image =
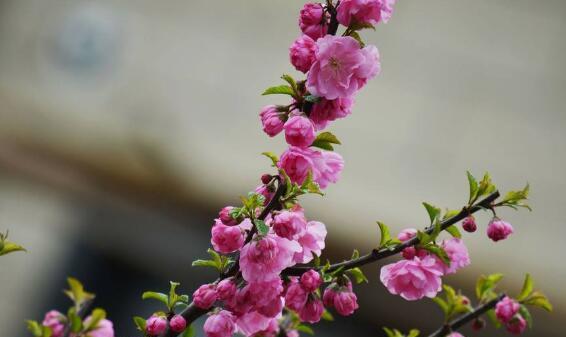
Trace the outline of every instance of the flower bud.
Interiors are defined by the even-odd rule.
[[[351,315],[358,308],[357,297],[354,292],[348,290],[344,290],[336,293],[334,297],[334,306],[336,310],[340,315],[345,316]]]
[[[232,226],[237,225],[238,221],[232,217],[230,213],[235,208],[232,206],[227,206],[223,208],[222,208],[220,212],[219,213],[219,218],[223,224],[227,225],[228,226]]]
[[[229,278],[223,280],[219,282],[216,288],[217,295],[219,300],[226,301],[232,299],[235,295],[237,289],[236,285],[233,280],[234,279]]]
[[[299,317],[301,321],[311,323],[315,323],[319,322],[324,311],[324,307],[322,301],[317,298],[310,298],[307,302],[303,308],[299,311]]]
[[[228,311],[223,310],[218,313],[211,315],[208,317],[204,324],[203,329],[207,337],[231,337],[235,333],[236,327],[234,322],[235,320],[234,316]]]
[[[506,239],[509,235],[513,233],[513,227],[508,223],[498,218],[493,218],[490,222],[487,229],[487,234],[489,238],[495,242]]]
[[[270,183],[273,177],[272,175],[268,174],[264,174],[261,176],[261,180],[264,185],[266,185]]]
[[[306,3],[300,12],[299,23],[300,28],[303,33],[309,36],[315,40],[327,34],[328,17],[324,11],[323,6],[319,3]]]
[[[284,124],[285,134],[285,138],[288,144],[294,146],[305,148],[312,144],[316,136],[314,126],[312,122],[307,117],[301,116],[293,116]]]
[[[300,278],[300,282],[302,286],[306,291],[310,292],[314,292],[322,283],[322,279],[319,273],[312,269],[302,274]]]
[[[275,216],[273,222],[273,229],[278,236],[292,240],[298,235],[304,232],[307,226],[307,222],[302,212],[284,211]]]
[[[507,331],[513,334],[518,335],[523,333],[527,326],[527,322],[521,315],[517,315],[505,325],[507,330]]]
[[[217,299],[217,295],[215,287],[213,284],[204,284],[199,287],[193,294],[193,301],[196,306],[202,309],[207,309],[211,307]]]
[[[308,294],[305,290],[297,280],[293,280],[288,286],[286,291],[285,298],[285,303],[287,307],[295,311],[299,312],[303,307],[307,301]]]
[[[62,337],[65,327],[65,316],[61,313],[55,310],[50,310],[52,311],[47,312],[42,323],[42,325],[46,326],[50,328],[52,333],[51,336],[54,337]]]
[[[312,65],[316,60],[315,54],[316,52],[316,44],[314,40],[307,35],[303,35],[295,40],[289,49],[289,55],[291,64],[300,72],[307,73]]]
[[[497,318],[500,322],[505,323],[509,322],[518,312],[520,308],[520,306],[518,302],[506,296],[500,301],[496,305],[495,309],[495,313]]]
[[[166,329],[167,325],[167,321],[164,317],[153,315],[146,322],[146,332],[151,336],[155,336],[159,335]]]
[[[268,105],[263,108],[260,113],[260,117],[263,127],[263,131],[271,137],[273,137],[278,134],[283,130],[284,122],[280,113],[275,105]]]
[[[467,232],[469,232],[471,233],[476,231],[477,230],[477,226],[475,220],[475,218],[471,215],[470,215],[463,220],[462,225],[463,229]]]
[[[472,325],[472,329],[475,331],[479,331],[484,328],[486,324],[484,320],[480,318],[479,318],[475,320],[474,321]]]
[[[171,318],[170,323],[170,327],[172,331],[179,333],[185,330],[186,326],[186,322],[185,318],[180,315],[175,315]]]

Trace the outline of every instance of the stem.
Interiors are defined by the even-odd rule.
[[[328,6],[328,11],[331,15],[328,29],[327,33],[330,35],[336,35],[337,30],[339,26],[339,23],[337,19],[337,13],[336,9],[339,5],[341,1],[337,1],[336,5],[332,6]]]
[[[86,317],[88,312],[94,301],[94,299],[84,301],[77,312],[77,316],[82,320]],[[63,332],[62,337],[69,337],[71,333],[71,322],[68,322]]]
[[[427,337],[443,337],[452,332],[456,330],[470,322],[474,320],[488,311],[494,308],[498,302],[502,300],[506,295],[502,293],[495,298],[488,302],[478,306],[471,311],[448,323],[431,334]]]
[[[348,260],[338,263],[333,264],[325,272],[332,272],[342,267],[346,270],[365,265],[402,252],[404,249],[418,244],[420,242],[416,236],[392,248],[374,249],[369,253],[356,259]],[[456,215],[441,222],[441,227],[443,231],[450,226],[462,220],[471,214],[486,208],[490,208],[493,201],[497,199],[500,195],[497,190],[470,208],[465,207]],[[298,276],[314,267],[306,266],[290,267],[282,273],[287,276]],[[431,226],[424,230],[429,234],[435,229]],[[317,269],[322,269],[322,265],[321,267],[317,267]]]
[[[279,176],[276,177],[278,184],[277,189],[269,202],[257,218],[259,220],[264,220],[273,211],[282,209],[281,208],[280,198],[285,194],[286,188],[285,182],[283,182]],[[212,310],[212,308],[206,309],[202,309],[198,307],[192,302],[179,314],[184,317],[187,322],[187,326],[201,316]],[[239,256],[235,255],[235,263],[231,266],[229,270],[224,273],[213,282],[217,283],[229,277],[236,275],[239,271]],[[161,337],[173,337],[178,335],[179,333],[171,331],[168,326],[166,330],[161,335]],[[253,236],[256,232],[255,224],[246,237],[245,244],[250,242],[253,238]]]

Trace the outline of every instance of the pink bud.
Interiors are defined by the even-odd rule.
[[[498,218],[493,218],[489,224],[487,230],[487,234],[490,239],[496,242],[502,240],[506,239],[509,235],[513,233],[513,227],[508,223]]]
[[[416,236],[417,232],[417,230],[413,228],[409,228],[402,230],[398,235],[397,237],[400,241],[404,242]]]
[[[261,180],[264,185],[269,184],[271,181],[273,177],[272,175],[268,174],[264,174],[261,176]]]
[[[307,226],[307,222],[302,212],[283,211],[274,217],[273,225],[273,229],[278,236],[292,240],[298,235],[304,232]]]
[[[166,328],[167,326],[167,321],[164,317],[153,315],[146,322],[146,330],[149,335],[154,336],[160,335]]]
[[[300,319],[304,322],[314,323],[319,322],[324,311],[324,307],[322,301],[317,298],[313,298],[308,300],[304,307],[300,310],[299,315]]]
[[[228,311],[223,310],[218,313],[211,315],[208,317],[204,324],[203,329],[207,337],[231,337],[235,333],[236,327],[234,322],[235,320],[234,316]]]
[[[353,292],[348,290],[347,290],[337,292],[334,298],[334,306],[336,310],[340,315],[345,316],[351,315],[358,308],[357,297]]]
[[[307,73],[312,65],[316,60],[315,54],[316,52],[316,43],[312,38],[307,35],[303,35],[296,39],[293,43],[289,49],[289,55],[291,63],[297,70],[302,72]]]
[[[185,330],[186,326],[186,322],[185,318],[180,315],[175,315],[171,318],[170,323],[170,327],[172,331],[179,333]]]
[[[300,12],[299,23],[300,28],[303,33],[309,36],[313,39],[316,40],[322,36],[326,35],[328,23],[328,17],[325,13],[321,4],[319,3],[307,3]]]
[[[474,232],[477,230],[477,226],[475,220],[475,218],[471,215],[470,215],[463,220],[462,225],[463,229],[467,232]]]
[[[302,286],[306,291],[310,292],[314,292],[322,283],[322,279],[319,273],[315,270],[311,269],[301,275],[300,280],[300,282]]]
[[[301,116],[293,116],[284,124],[285,134],[285,138],[288,144],[294,146],[304,148],[310,146],[313,142],[316,136],[314,126],[312,122],[308,118]]]
[[[506,296],[500,301],[496,304],[495,311],[496,316],[500,322],[505,323],[509,322],[518,312],[520,307],[519,303],[513,299]]]
[[[235,208],[232,206],[227,206],[223,208],[222,208],[220,212],[219,213],[219,218],[222,222],[225,225],[229,226],[233,226],[238,224],[238,221],[231,217],[230,212]]]
[[[65,327],[64,323],[66,319],[63,314],[55,310],[50,310],[52,311],[47,312],[42,323],[45,326],[49,327],[52,332],[52,337],[62,337]]]
[[[236,290],[237,290],[236,285],[231,278],[228,278],[223,280],[219,282],[216,288],[217,295],[219,300],[226,301],[231,299],[235,296]]]
[[[217,295],[215,287],[213,284],[204,284],[199,287],[193,294],[193,301],[196,306],[202,309],[207,309],[211,307],[217,299]]]
[[[219,219],[216,219],[215,224],[211,230],[211,243],[216,251],[220,252],[225,254],[234,252],[238,250],[243,246],[245,239],[244,232],[240,226],[227,226],[222,223]]]
[[[483,319],[479,318],[475,320],[474,321],[472,325],[472,329],[475,331],[479,331],[485,327],[485,321]]]
[[[513,319],[506,323],[506,327],[507,331],[513,334],[518,335],[523,333],[527,326],[527,323],[525,319],[520,315],[516,315]]]
[[[334,299],[336,295],[335,285],[333,284],[332,284],[325,289],[323,296],[323,302],[325,307],[330,308],[334,306]]]
[[[448,335],[445,337],[464,337],[463,335],[457,332],[453,332]]]
[[[263,108],[260,112],[260,117],[263,127],[263,131],[271,137],[273,137],[278,134],[283,130],[284,122],[280,113],[275,105],[268,105]]]
[[[305,304],[307,300],[308,294],[303,288],[299,282],[295,279],[288,285],[287,290],[285,296],[285,303],[287,307],[298,312],[302,309]]]
[[[414,247],[406,247],[402,252],[402,257],[408,260],[412,260],[416,255],[416,248]]]

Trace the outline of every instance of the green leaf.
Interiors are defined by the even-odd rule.
[[[416,329],[411,329],[413,330],[410,330],[408,335],[406,336],[409,337],[418,337],[420,333],[420,331]]]
[[[496,328],[500,328],[502,325],[496,316],[495,311],[494,309],[490,309],[486,314],[492,323]]]
[[[314,335],[314,330],[310,327],[304,324],[299,324],[296,328],[298,331],[306,333],[310,335]]]
[[[519,312],[522,317],[526,320],[528,328],[531,329],[532,327],[533,322],[532,317],[529,311],[525,305],[520,305]]]
[[[192,262],[192,264],[193,267],[209,267],[218,268],[218,267],[215,261],[209,260],[205,260],[199,259]]]
[[[430,235],[425,232],[418,230],[416,235],[418,240],[419,240],[419,245],[423,246],[432,241],[434,238]]]
[[[476,285],[476,295],[479,300],[484,300],[496,296],[494,290],[499,281],[503,278],[503,274],[497,273],[495,274],[487,275],[483,275],[479,277]]]
[[[422,246],[420,247],[424,249],[440,258],[444,264],[445,263],[449,267],[451,262],[448,255],[445,250],[441,247],[437,245],[433,244],[429,244],[429,245]]]
[[[282,94],[287,95],[294,96],[295,92],[294,92],[292,87],[288,85],[278,85],[280,86],[275,86],[267,88],[262,94],[263,95]]]
[[[194,325],[189,325],[184,331],[181,336],[182,337],[194,337],[196,334],[196,332],[193,326]]]
[[[70,323],[71,332],[76,333],[80,332],[83,328],[82,320],[76,313],[75,307],[71,307],[68,312],[67,316],[68,320]]]
[[[489,194],[496,190],[496,186],[492,183],[491,178],[488,172],[486,172],[483,177],[479,184],[479,186],[477,194],[478,197]]]
[[[330,151],[334,151],[334,149],[333,145],[328,142],[316,140],[311,144],[312,147],[316,147],[325,150]]]
[[[76,306],[79,306],[86,301],[94,298],[95,296],[94,294],[86,292],[82,284],[77,279],[70,277],[66,278],[70,288],[70,289],[64,291],[65,294],[74,302]]]
[[[424,202],[423,201],[423,205],[427,211],[428,214],[430,219],[431,224],[435,223],[435,222],[441,213],[441,212],[440,208],[438,208],[428,203]]]
[[[332,151],[334,148],[332,144],[341,144],[341,143],[335,135],[330,132],[323,132],[319,134],[318,134],[311,146],[312,146]]]
[[[153,299],[161,302],[167,306],[169,306],[168,296],[165,294],[157,292],[149,291],[147,291],[142,294],[142,299],[144,300],[149,299]],[[193,264],[194,266],[194,261]]]
[[[404,337],[403,335],[399,330],[395,329],[390,329],[386,327],[383,327],[383,330],[386,332],[387,336],[388,337]]]
[[[383,223],[378,221],[377,221],[380,231],[380,242],[379,247],[385,247],[388,242],[392,239],[390,233],[389,227]]]
[[[88,321],[88,323],[85,327],[86,332],[87,331],[91,331],[97,328],[100,321],[106,318],[106,311],[100,308],[95,308],[92,312]],[[80,317],[79,320],[80,322]]]
[[[22,246],[12,242],[8,241],[3,241],[2,244],[3,244],[3,248],[0,251],[0,256],[19,251],[26,251],[26,249]]]
[[[135,326],[136,324],[137,329],[141,331],[145,331],[146,325],[146,319],[145,319],[142,317],[138,316],[134,316],[133,319]]]
[[[321,318],[326,321],[334,321],[334,317],[333,316],[329,311],[325,309],[322,314]]]
[[[355,31],[350,31],[348,35],[353,38],[359,43],[361,48],[365,47],[365,44],[360,35]]]
[[[26,321],[28,330],[31,332],[34,337],[42,337],[43,333],[43,331],[41,325],[36,321],[30,320],[28,320]]]
[[[47,326],[42,326],[42,337],[51,337],[53,333],[53,332],[51,328]]]
[[[320,185],[313,180],[313,175],[312,170],[308,170],[307,176],[303,182],[300,187],[301,192],[304,193],[308,193],[317,194],[323,196],[324,194],[320,189]]]
[[[475,178],[469,171],[466,171],[469,184],[469,205],[473,204],[473,202],[477,199],[479,186],[476,179]]]
[[[368,23],[357,22],[353,22],[348,26],[348,30],[351,31],[355,31],[365,29],[371,29],[375,30],[375,28],[372,24]]]
[[[262,152],[262,156],[263,155],[267,157],[272,161],[272,165],[273,167],[277,167],[277,164],[279,160],[278,156],[271,152]]]
[[[453,217],[457,215],[462,211],[458,210],[447,210],[444,215],[443,218],[445,220]]]
[[[294,93],[298,93],[298,89],[297,84],[293,77],[289,76],[291,75],[283,74],[281,78],[287,82],[291,87]]]
[[[352,260],[357,259],[360,257],[360,254],[358,250],[356,249],[354,249],[354,250],[351,257]]]
[[[269,226],[267,226],[263,220],[256,219],[254,222],[258,232],[261,236],[264,236],[268,234],[269,230]]]
[[[522,302],[525,304],[534,306],[539,307],[549,312],[553,312],[553,307],[546,296],[541,292],[539,291],[535,291],[531,293],[531,295]]]
[[[518,301],[522,301],[526,299],[533,291],[534,283],[533,285],[533,280],[530,274],[528,272],[525,277],[525,278],[522,289],[520,293],[517,298]]]
[[[170,310],[171,311],[173,309],[179,298],[179,297],[176,293],[176,288],[181,284],[177,282],[170,281],[170,288],[168,300],[168,307]]]
[[[454,225],[452,225],[448,227],[447,226],[446,231],[449,233],[454,237],[456,238],[460,238],[462,237],[461,233],[457,227]]]
[[[353,277],[357,284],[364,282],[368,283],[369,282],[367,278],[364,274],[360,268],[357,267],[355,268],[350,269],[346,272],[349,274]]]
[[[449,306],[447,302],[438,296],[432,298],[433,302],[434,302],[440,307],[444,314],[445,315],[447,315],[449,311]]]

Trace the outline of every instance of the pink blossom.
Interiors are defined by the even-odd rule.
[[[351,315],[358,308],[357,297],[353,291],[347,289],[343,289],[345,290],[338,291],[333,298],[333,305],[336,310],[340,315],[345,316]]]
[[[323,294],[323,302],[326,307],[330,308],[334,306],[334,299],[337,293],[337,291],[335,286],[331,285],[326,288]]]
[[[397,0],[381,0],[382,5],[381,8],[381,19],[383,23],[387,23],[391,17],[393,12],[393,6],[395,5],[396,1]]]
[[[217,299],[217,295],[215,285],[211,284],[204,284],[199,287],[193,294],[193,301],[196,306],[202,309],[207,309],[211,307]]]
[[[423,258],[416,257],[412,260],[403,260],[384,266],[381,270],[380,279],[391,294],[398,294],[405,299],[410,301],[420,299],[425,296],[432,298],[441,290],[441,277],[443,274],[442,267],[433,256],[427,256]]]
[[[246,336],[250,336],[259,332],[266,330],[269,326],[272,319],[261,314],[255,311],[250,312],[242,315],[237,318],[236,323],[238,330]]]
[[[230,337],[236,332],[235,319],[234,317],[229,311],[223,310],[216,314],[210,315],[207,319],[204,324],[203,329],[207,337]]]
[[[307,73],[315,60],[316,44],[312,38],[307,35],[302,35],[294,41],[289,50],[289,55],[291,64],[300,72]]]
[[[325,35],[326,35],[328,23],[328,17],[325,13],[321,4],[319,3],[306,3],[300,12],[299,23],[300,28],[302,32],[310,37],[315,40]]]
[[[332,100],[328,100],[323,98],[318,102],[314,104],[309,117],[317,130],[322,130],[327,126],[328,122],[333,121],[340,118],[343,118],[351,114],[351,109],[353,105],[354,101],[353,97],[343,97]]]
[[[55,310],[50,310],[52,311],[47,312],[42,323],[42,325],[46,326],[50,328],[52,332],[52,337],[62,337],[65,327],[64,321],[66,317],[61,313]]]
[[[442,247],[447,254],[450,260],[450,267],[444,265],[445,269],[445,274],[450,274],[454,273],[459,269],[467,266],[470,264],[470,260],[467,248],[462,240],[457,238],[450,238],[452,239],[442,241]]]
[[[417,230],[413,228],[409,228],[402,230],[397,236],[398,239],[403,242],[407,241],[416,236],[417,232]]]
[[[299,236],[298,242],[302,248],[302,251],[295,253],[293,258],[296,263],[307,263],[313,260],[314,256],[313,254],[320,256],[322,251],[325,246],[325,240],[327,233],[326,227],[323,223],[316,221],[308,221],[305,233],[300,238]]]
[[[186,326],[186,321],[184,317],[180,315],[175,315],[171,318],[170,323],[170,327],[172,331],[179,333],[185,330]]]
[[[268,234],[267,236],[258,240],[253,240],[242,247],[239,262],[244,280],[251,282],[262,282],[275,280],[279,278],[279,275],[282,270],[294,264],[293,259],[294,254],[301,251],[301,248],[297,242],[286,239],[273,234]]]
[[[299,312],[299,318],[304,322],[312,323],[316,323],[320,320],[322,315],[324,311],[324,307],[322,301],[317,298],[309,298],[309,299],[302,309]]]
[[[91,331],[86,335],[89,337],[114,337],[114,333],[113,324],[110,320],[105,319],[101,319],[103,320],[99,321],[95,329]],[[89,316],[85,320],[84,324],[87,325],[93,317]]]
[[[495,313],[497,318],[500,322],[505,323],[509,322],[519,311],[520,307],[519,303],[513,299],[506,296],[500,301],[496,304]]]
[[[285,170],[291,181],[300,184],[304,181],[310,171],[313,176],[313,180],[318,183],[321,188],[326,188],[330,182],[335,183],[339,178],[344,165],[344,161],[340,155],[331,151],[317,151],[310,148],[301,148],[292,146],[282,154],[278,166]]]
[[[235,296],[237,288],[232,278],[228,278],[219,282],[216,288],[216,292],[219,300],[225,301],[231,299]]]
[[[302,212],[284,211],[275,216],[273,220],[272,228],[278,236],[292,240],[298,235],[302,234],[306,230],[307,222]]]
[[[512,225],[498,218],[493,218],[490,222],[487,229],[487,234],[490,239],[496,242],[502,240],[506,239],[509,235],[513,233],[513,229]]]
[[[475,220],[475,218],[471,215],[467,217],[462,221],[462,225],[463,229],[467,232],[474,232],[477,230],[477,226]]]
[[[287,288],[285,296],[285,305],[289,308],[295,311],[299,312],[303,308],[307,301],[308,293],[301,285],[296,279],[293,279]]]
[[[283,308],[284,304],[282,297],[278,296],[276,296],[276,297],[266,304],[258,308],[257,312],[267,317],[274,317],[280,314]]]
[[[308,91],[317,96],[332,100],[341,97],[350,97],[365,85],[368,79],[372,78],[378,74],[380,69],[378,49],[374,46],[367,46],[360,50],[360,43],[350,37],[338,37],[331,35],[327,35],[317,41],[317,45],[316,60],[313,64],[308,74],[306,84]]]
[[[339,179],[342,171],[344,167],[344,161],[340,154],[332,151],[321,151],[322,158],[315,157],[315,164],[316,170],[314,171],[319,173],[313,177],[313,180],[318,183],[321,188],[325,188],[331,183],[336,183]]]
[[[322,283],[322,279],[320,275],[316,270],[312,269],[311,269],[301,275],[300,279],[300,283],[305,290],[309,292],[313,292],[320,287]]]
[[[298,337],[300,336],[297,330],[288,330],[286,334],[286,337]]]
[[[219,213],[219,218],[223,224],[229,226],[233,226],[238,224],[238,221],[232,218],[230,214],[230,212],[235,208],[232,206],[227,206],[223,208],[222,208],[220,212]]]
[[[353,23],[376,25],[380,21],[382,10],[382,0],[342,0],[337,9],[337,18],[339,23],[343,25],[348,26]]]
[[[146,322],[146,330],[149,335],[154,336],[160,335],[166,328],[167,326],[167,321],[164,317],[153,315]]]
[[[263,195],[265,199],[264,204],[265,205],[267,205],[273,196],[274,195],[274,191],[270,190],[267,186],[262,184],[263,185],[259,185],[254,191],[256,193]]]
[[[310,146],[316,137],[313,123],[307,118],[303,116],[293,116],[284,124],[285,136],[286,141],[290,145],[304,148]]]
[[[507,331],[513,334],[517,335],[522,334],[525,330],[527,326],[527,322],[521,315],[517,315],[505,324]]]
[[[221,253],[225,254],[237,251],[243,246],[245,240],[245,236],[244,232],[241,227],[237,226],[228,226],[223,224],[220,219],[216,219],[215,224],[212,228],[211,233],[211,242],[215,250]]]
[[[273,105],[269,105],[262,108],[260,112],[260,117],[263,127],[264,132],[271,137],[273,137],[278,134],[283,130],[284,122],[281,112],[279,112],[277,106]]]

